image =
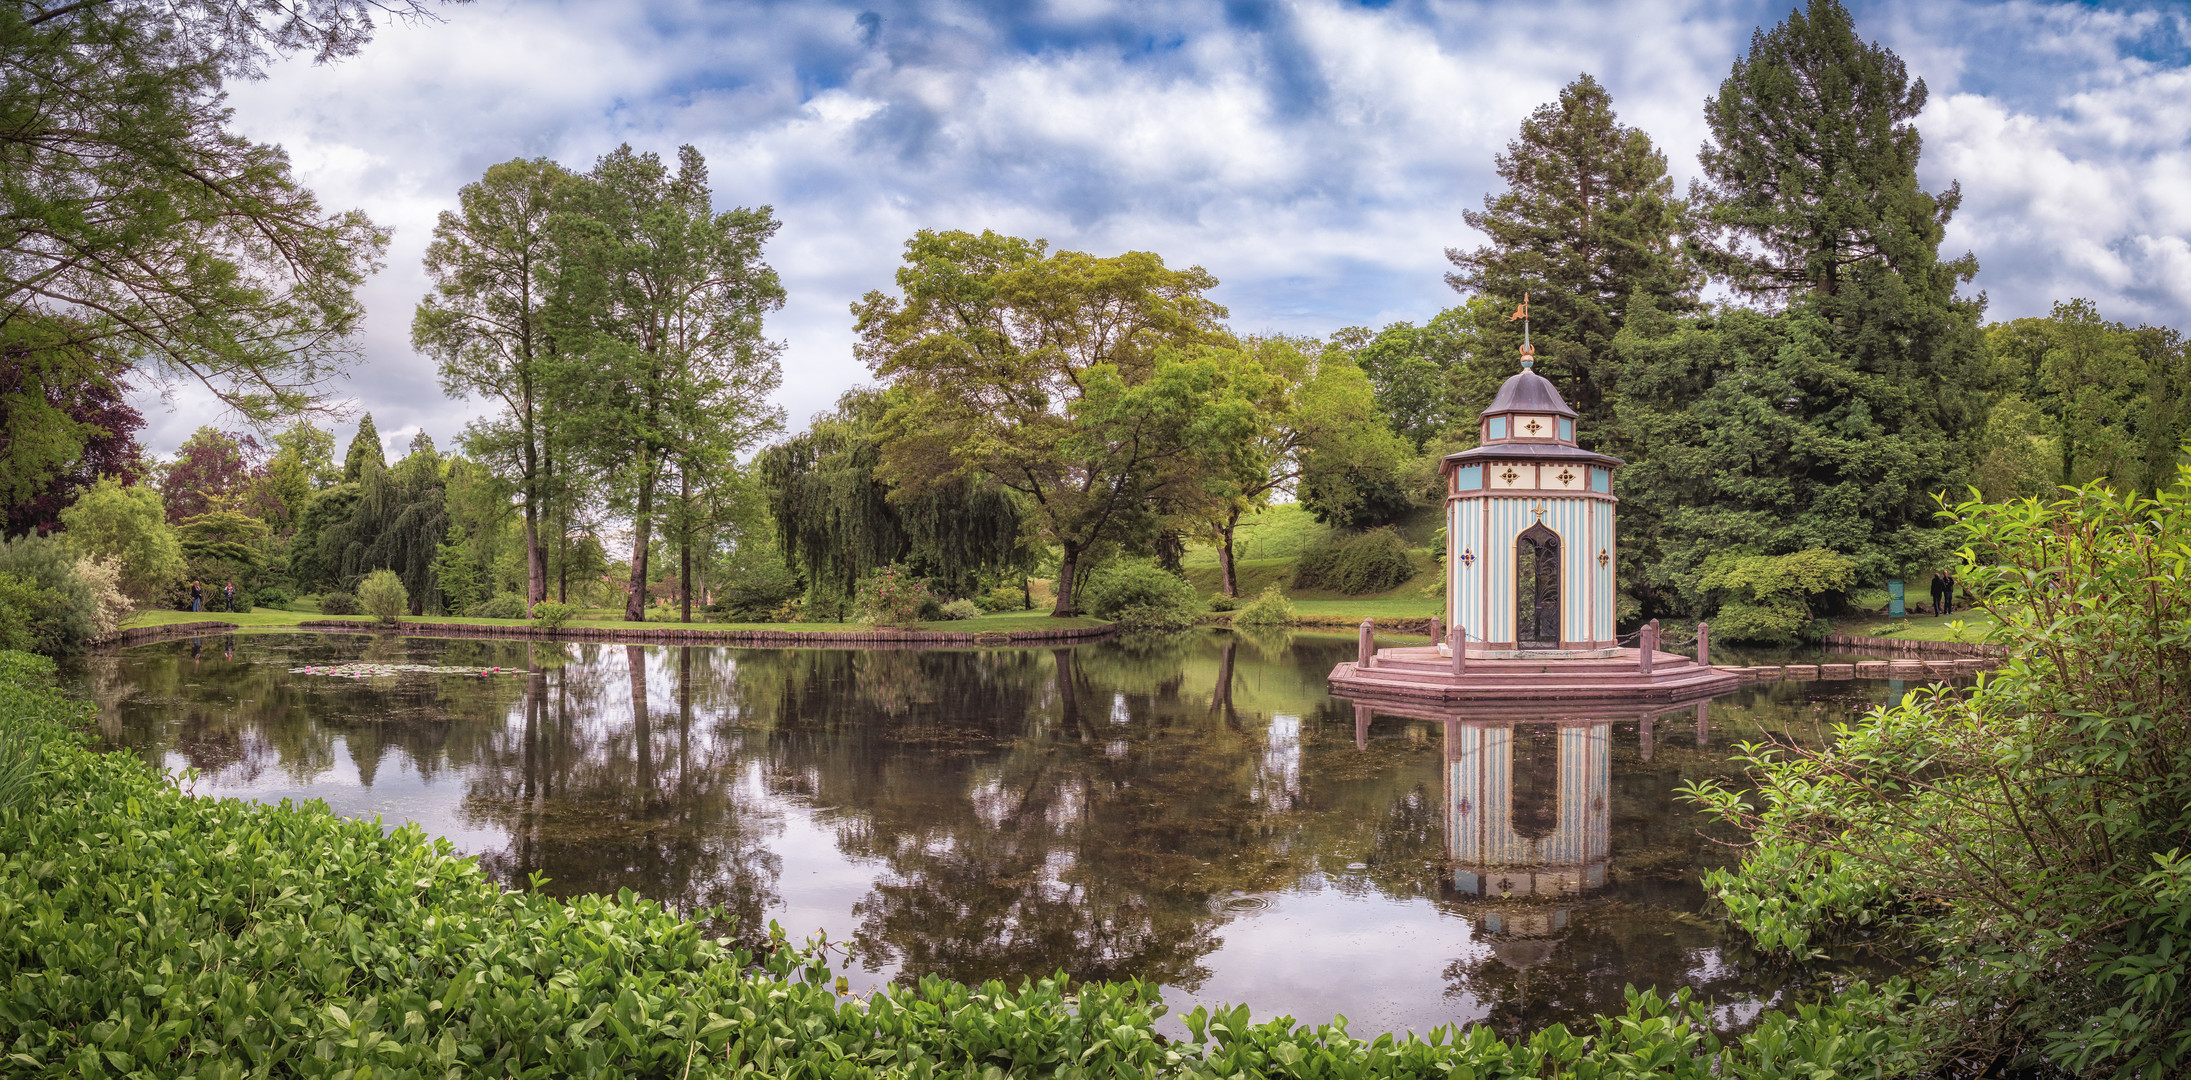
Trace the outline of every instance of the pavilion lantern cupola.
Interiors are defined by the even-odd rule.
[[[1445,457],[1448,588],[1446,622],[1465,639],[1471,655],[1527,650],[1602,650],[1614,648],[1616,536],[1612,472],[1624,462],[1577,445],[1577,415],[1552,383],[1534,370],[1533,347],[1524,341],[1521,372],[1506,380],[1480,419],[1480,446]],[[1526,319],[1526,301],[1515,317]]]

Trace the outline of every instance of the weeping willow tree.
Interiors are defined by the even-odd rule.
[[[864,575],[878,567],[900,563],[945,595],[966,596],[978,591],[982,578],[1027,569],[1038,556],[1016,495],[996,485],[962,476],[928,486],[910,497],[875,478],[886,438],[877,426],[883,412],[883,397],[874,391],[852,391],[840,399],[836,411],[817,417],[807,433],[763,450],[758,462],[786,565],[806,580],[809,612],[837,615]]]
[[[376,569],[391,569],[401,578],[411,598],[412,615],[441,614],[436,562],[450,525],[446,498],[448,465],[423,432],[414,441],[409,455],[386,469],[368,461],[362,469],[359,492],[348,519],[330,524],[319,534],[320,559],[341,587],[353,590],[359,580]]]

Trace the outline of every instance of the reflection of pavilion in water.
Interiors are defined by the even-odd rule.
[[[1694,712],[1697,745],[1708,742],[1707,699],[1595,709],[1588,714],[1547,712],[1541,709],[1355,703],[1358,745],[1366,745],[1370,719],[1378,714],[1439,721],[1443,726],[1443,805],[1451,889],[1460,896],[1482,898],[1578,898],[1607,885],[1610,862],[1611,730],[1616,723],[1636,723],[1642,759],[1650,760],[1660,719],[1674,712]]]
[[[1609,721],[1557,722],[1551,749],[1540,745],[1533,731],[1511,724],[1446,721],[1444,767],[1447,850],[1454,890],[1472,896],[1573,896],[1604,886],[1609,850]]]
[[[1614,724],[1636,723],[1641,757],[1652,757],[1658,724],[1671,712],[1694,712],[1697,745],[1708,742],[1707,698],[1562,713],[1537,708],[1467,707],[1355,703],[1357,745],[1366,747],[1371,718],[1380,714],[1441,722],[1443,729],[1443,805],[1449,887],[1494,959],[1522,973],[1550,959],[1577,903],[1608,886],[1612,871],[1611,800],[1611,743]]]

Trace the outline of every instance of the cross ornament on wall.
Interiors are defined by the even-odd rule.
[[[1546,509],[1541,503],[1532,508],[1536,518],[1537,523],[1541,524],[1543,517],[1546,512]]]
[[[1471,568],[1476,558],[1471,549],[1464,549],[1463,553],[1459,556],[1459,560],[1465,568]]]
[[[1571,470],[1564,469],[1557,477],[1564,486],[1570,486],[1575,477]]]
[[[1536,435],[1541,429],[1541,423],[1533,418],[1526,426],[1532,436]]]
[[[1503,480],[1511,486],[1519,479],[1519,475],[1511,466],[1500,475]]]
[[[1610,557],[1607,550],[1602,548],[1597,560],[1602,569],[1606,567],[1610,561]]]

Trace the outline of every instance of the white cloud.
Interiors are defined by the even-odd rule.
[[[1706,0],[1693,4],[1257,4],[1056,3],[1043,7],[930,4],[781,5],[662,0],[652,3],[499,4],[449,8],[445,24],[388,28],[360,57],[330,68],[292,62],[234,93],[240,129],[285,146],[329,206],[359,206],[397,231],[387,270],[368,287],[368,358],[347,387],[384,433],[423,427],[445,446],[473,409],[441,397],[430,366],[408,350],[408,317],[426,285],[417,265],[437,213],[492,162],[542,154],[581,168],[620,141],[665,153],[688,141],[708,153],[720,205],[770,203],[785,224],[769,253],[791,296],[770,331],[788,342],[781,402],[797,424],[867,374],[851,357],[848,305],[869,288],[887,288],[904,239],[917,228],[995,228],[1101,253],[1141,247],[1215,272],[1237,327],[1323,334],[1346,324],[1425,318],[1449,302],[1442,248],[1474,243],[1459,217],[1495,185],[1491,162],[1527,113],[1584,70],[1609,86],[1624,120],[1650,131],[1685,184],[1705,133],[1701,109],[1756,26],[1783,16],[1786,0]],[[2167,12],[2015,2],[1859,6],[1859,29],[1895,48],[1932,87],[1924,178],[1931,187],[1959,178],[1967,197],[1949,244],[1977,250],[1995,318],[2042,312],[2054,298],[2089,295],[2113,316],[2191,324],[2189,86],[2181,60],[2156,59],[2154,42],[2182,41],[2181,20]],[[154,415],[148,443],[166,450],[208,417],[188,393],[174,415]]]

